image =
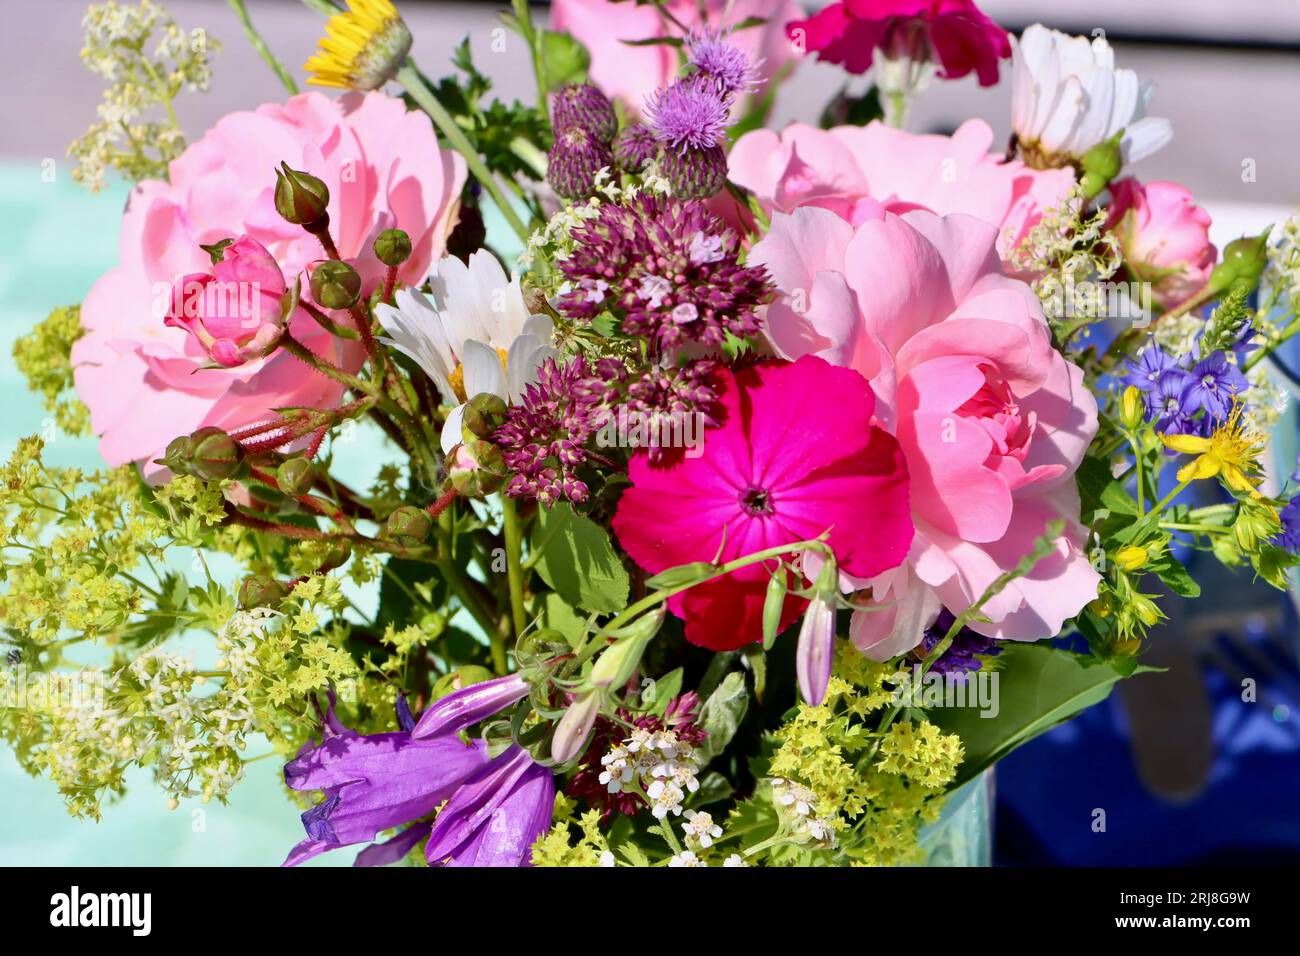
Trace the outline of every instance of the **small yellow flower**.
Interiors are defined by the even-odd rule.
[[[1161,438],[1166,447],[1176,452],[1197,455],[1195,459],[1178,470],[1177,477],[1180,483],[1220,476],[1229,489],[1256,498],[1261,497],[1254,487],[1260,481],[1257,457],[1264,446],[1265,438],[1253,429],[1242,417],[1242,406],[1237,404],[1227,419],[1207,437],[1188,435],[1162,435]]]
[[[1144,547],[1133,545],[1126,545],[1119,549],[1115,556],[1116,563],[1125,571],[1135,571],[1145,566],[1149,558],[1148,550]]]
[[[390,0],[348,0],[349,10],[332,16],[326,23],[326,35],[320,42],[318,51],[303,67],[310,75],[309,82],[317,85],[364,91],[376,90],[394,77],[409,52],[412,44],[411,34]]]
[[[1143,404],[1142,393],[1136,386],[1130,385],[1122,395],[1120,404],[1121,420],[1126,428],[1134,429],[1143,422]]]

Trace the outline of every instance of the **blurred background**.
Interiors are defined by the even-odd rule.
[[[1169,669],[1128,682],[1105,703],[1017,752],[997,767],[997,862],[1007,864],[1183,864],[1225,862],[1300,862],[1300,645],[1293,599],[1192,556],[1188,566],[1205,591],[1193,613],[1174,601],[1170,622],[1155,635],[1149,662]],[[1218,246],[1295,213],[1300,193],[1300,0],[980,0],[983,10],[1013,33],[1034,22],[1085,35],[1105,31],[1119,63],[1158,86],[1151,112],[1173,121],[1175,141],[1134,169],[1141,179],[1172,179],[1188,187],[1213,218],[1212,236]],[[66,147],[93,121],[102,86],[78,60],[84,0],[47,0],[21,8],[5,0],[10,13],[0,46],[7,81],[0,88],[0,448],[6,459],[19,436],[41,429],[44,413],[8,357],[15,338],[56,305],[75,303],[116,259],[117,224],[127,191],[120,183],[92,195],[71,182]],[[275,864],[302,834],[296,813],[284,798],[275,760],[255,763],[228,807],[168,807],[142,772],[125,801],[108,808],[100,825],[68,819],[53,785],[26,776],[0,747],[0,864]],[[182,96],[182,124],[192,140],[223,114],[282,97],[282,87],[244,40],[242,27],[223,0],[173,0],[165,4],[181,28],[203,27],[222,44],[209,94]],[[449,73],[448,56],[465,35],[501,99],[532,97],[532,75],[521,59],[491,52],[500,3],[398,1],[415,37],[415,54],[429,74]],[[983,90],[970,78],[942,85],[921,98],[907,123],[914,132],[949,132],[970,116],[984,118],[1003,143],[1009,134],[1009,85]],[[320,33],[321,17],[295,0],[248,0],[249,13],[271,48],[298,76]],[[813,121],[846,80],[840,69],[805,60],[780,92],[772,122]],[[1283,483],[1295,468],[1295,411],[1285,417],[1274,478]],[[62,441],[50,449],[52,462],[95,465],[94,443]],[[1242,701],[1247,679],[1258,687],[1255,701]],[[1097,809],[1105,810],[1106,830],[1094,828]]]

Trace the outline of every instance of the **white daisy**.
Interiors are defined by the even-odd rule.
[[[1036,24],[1027,28],[1018,41],[1012,36],[1012,124],[1020,142],[1049,161],[1054,157],[1080,158],[1090,148],[1124,130],[1120,147],[1125,163],[1136,162],[1160,149],[1173,138],[1169,120],[1145,115],[1155,87],[1149,81],[1140,83],[1134,70],[1114,68],[1114,52],[1102,35],[1092,39],[1062,33]]]
[[[430,376],[449,405],[455,406],[442,431],[442,451],[449,453],[460,441],[464,402],[480,393],[493,393],[509,403],[518,403],[526,386],[535,381],[538,368],[545,359],[559,355],[551,345],[553,326],[549,317],[529,314],[517,277],[509,278],[493,254],[482,249],[472,254],[468,266],[452,255],[436,262],[429,277],[430,295],[408,288],[396,293],[396,307],[381,303],[376,311],[387,336],[380,339],[410,357]]]

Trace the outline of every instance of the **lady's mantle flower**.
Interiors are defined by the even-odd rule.
[[[1177,477],[1181,483],[1218,476],[1230,490],[1255,497],[1260,497],[1255,487],[1260,481],[1258,456],[1266,444],[1266,437],[1253,430],[1243,417],[1243,407],[1239,404],[1234,406],[1229,416],[1206,437],[1194,435],[1160,435],[1165,446],[1174,452],[1197,455],[1195,459],[1178,470]]]
[[[637,563],[652,573],[695,561],[730,561],[750,553],[828,534],[827,542],[845,573],[869,578],[901,563],[913,538],[906,467],[897,441],[872,423],[875,395],[862,375],[809,354],[793,363],[772,363],[718,376],[724,425],[706,430],[701,454],[664,467],[652,467],[646,455],[634,455],[628,469],[632,485],[622,496],[612,525],[622,545]],[[757,563],[671,597],[668,608],[686,621],[686,639],[715,650],[733,649],[760,639],[769,571]],[[801,609],[801,600],[789,599],[784,622],[789,624]]]
[[[491,253],[481,249],[471,256],[468,265],[449,255],[436,263],[429,277],[432,298],[412,288],[397,292],[396,307],[381,303],[375,311],[389,337],[380,339],[409,356],[432,379],[448,404],[455,406],[442,430],[442,448],[447,453],[461,441],[461,422],[466,401],[481,393],[492,393],[510,404],[520,403],[529,384],[536,380],[538,368],[545,359],[557,354],[551,345],[553,326],[548,317],[529,314],[517,276],[508,279],[501,265]]]
[[[1150,81],[1140,84],[1134,71],[1115,68],[1113,51],[1104,37],[1088,38],[1068,35],[1036,24],[1025,29],[1018,43],[1013,39],[1012,125],[1027,163],[1035,167],[1062,166],[1081,159],[1088,150],[1123,131],[1120,148],[1124,163],[1134,163],[1157,151],[1173,138],[1169,120],[1145,116],[1154,89]]]
[[[337,13],[326,22],[326,35],[320,42],[318,52],[308,60],[304,68],[310,75],[309,82],[322,86],[365,91],[378,89],[392,78],[405,60],[412,44],[411,34],[390,0],[348,0],[349,11]]]
[[[741,338],[756,334],[760,327],[757,311],[771,297],[771,286],[765,270],[739,264],[737,235],[700,203],[661,198],[643,193],[625,205],[604,204],[597,215],[574,230],[575,253],[559,262],[559,268],[572,287],[557,303],[564,314],[589,321],[608,309],[623,319],[623,331],[650,339],[657,351],[676,348],[690,341],[719,347],[729,334]]]

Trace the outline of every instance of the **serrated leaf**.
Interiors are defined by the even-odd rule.
[[[543,580],[571,606],[599,612],[616,612],[626,607],[629,591],[629,577],[614,548],[608,533],[593,521],[575,513],[567,503],[560,503],[548,510],[539,511],[532,538],[540,547],[536,567]]]
[[[701,710],[700,725],[709,735],[697,748],[706,762],[719,755],[734,737],[747,710],[749,694],[746,686],[744,672],[732,671],[726,675],[716,689],[705,702]]]
[[[582,82],[586,79],[591,60],[590,54],[584,45],[570,34],[543,29],[541,36],[541,57],[543,65],[543,78],[548,91],[566,84]]]

